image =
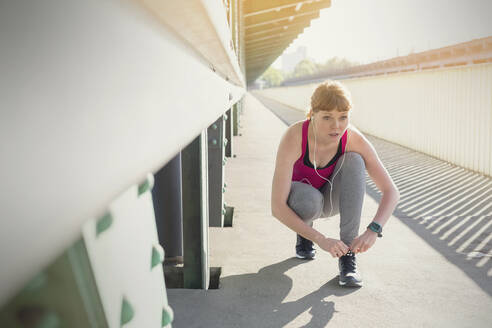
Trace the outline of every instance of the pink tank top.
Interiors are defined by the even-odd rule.
[[[308,118],[302,125],[302,153],[298,160],[294,164],[293,168],[292,181],[297,181],[312,185],[315,189],[321,189],[325,184],[327,182],[317,175],[312,164],[309,159],[308,136],[308,129],[310,121]],[[317,172],[326,179],[330,179],[338,160],[341,155],[345,153],[345,149],[347,140],[347,129],[340,140],[337,152],[335,155],[325,167],[317,168]]]

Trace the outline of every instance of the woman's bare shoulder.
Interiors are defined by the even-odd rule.
[[[302,130],[303,122],[305,121],[299,121],[290,125],[285,133],[285,137],[289,147],[295,147],[296,150],[301,147],[302,139]]]
[[[348,138],[348,147],[350,151],[359,152],[360,154],[360,149],[366,145],[370,144],[369,140],[365,137],[363,133],[358,129],[354,125],[350,124],[348,130],[347,134]]]
[[[362,137],[363,135],[361,131],[355,126],[353,124],[349,124],[348,128],[347,129],[347,134],[349,138],[355,135],[359,137]]]
[[[287,133],[288,133],[294,137],[302,138],[302,128],[304,121],[299,121],[292,124],[288,127]]]
[[[281,146],[285,152],[287,152],[292,156],[296,158],[300,156],[302,145],[302,126],[304,121],[296,122],[289,126],[282,137]]]

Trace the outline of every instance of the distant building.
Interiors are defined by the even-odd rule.
[[[290,53],[282,55],[282,70],[285,72],[292,72],[297,64],[301,61],[307,58],[307,48],[304,46],[299,46],[295,52]]]

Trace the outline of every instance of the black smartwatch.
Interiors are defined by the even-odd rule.
[[[378,233],[378,237],[382,237],[382,226],[378,223],[373,221],[366,227],[373,231],[377,233]]]

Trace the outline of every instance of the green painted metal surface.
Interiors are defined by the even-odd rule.
[[[233,105],[232,110],[232,120],[233,132],[233,136],[238,136],[238,105],[239,107],[241,101]]]
[[[223,202],[223,193],[226,191],[222,188],[224,177],[224,169],[222,163],[225,157],[225,147],[227,143],[225,138],[226,130],[225,132],[227,115],[225,114],[220,117],[207,129],[208,141],[208,189],[209,223],[211,227],[223,227],[223,215],[221,210]],[[213,141],[218,140],[218,143],[210,143],[211,139]],[[214,126],[218,126],[215,130]]]
[[[121,317],[120,321],[122,326],[130,322],[133,318],[135,314],[135,312],[132,306],[126,298],[123,298],[121,308]]]
[[[108,327],[89,261],[85,245],[81,238],[50,265],[31,279],[22,290],[5,305],[0,311],[0,327],[19,328],[29,327],[42,328],[104,328]]]
[[[168,306],[167,306],[163,308],[162,313],[162,324],[161,322],[162,327],[164,327],[168,325],[172,322],[174,318],[174,314],[172,308],[171,308]]]
[[[139,196],[148,191],[152,189],[154,184],[154,178],[152,174],[149,174],[146,179],[146,180],[141,183],[138,187],[138,194]]]
[[[153,245],[152,249],[151,268],[151,269],[157,266],[158,265],[162,264],[163,261],[165,256],[163,248],[158,244],[154,245]]]
[[[107,212],[107,213],[97,220],[96,227],[96,236],[98,236],[105,231],[110,228],[113,222],[113,218],[111,213],[109,212]]]
[[[209,277],[208,248],[208,169],[207,142],[207,133],[205,129],[201,134],[194,139],[186,148],[182,150],[182,189],[183,211],[183,234],[184,256],[183,283],[184,288],[203,289],[208,289]]]

